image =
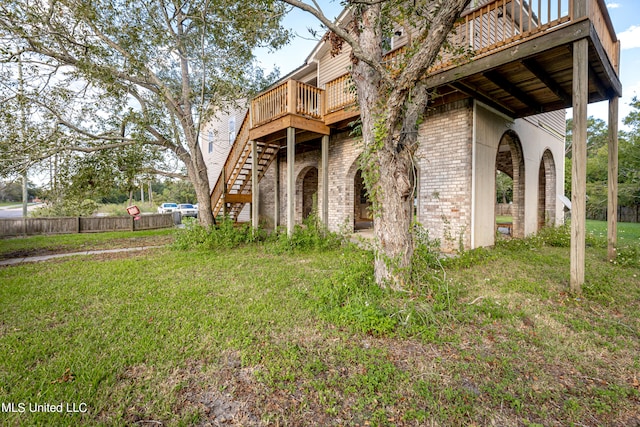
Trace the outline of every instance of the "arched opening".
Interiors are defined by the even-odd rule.
[[[311,166],[303,176],[302,181],[302,219],[305,219],[317,210],[318,180],[318,169]]]
[[[555,225],[556,207],[556,175],[555,164],[552,153],[548,150],[545,150],[540,163],[538,178],[538,230],[548,225],[551,226]]]
[[[358,169],[355,174],[354,181],[354,210],[353,214],[354,222],[354,230],[361,230],[373,228],[373,220],[371,210],[371,204],[362,175],[361,170]]]
[[[514,237],[524,237],[524,218],[525,180],[524,159],[522,147],[521,143],[516,133],[512,131],[507,131],[502,137],[497,151],[496,160],[496,196],[499,191],[503,191],[506,199],[508,200],[508,210],[505,211],[496,207],[496,226],[498,231],[508,234]],[[507,199],[509,193],[511,196],[511,200]],[[502,206],[502,204],[498,204],[495,206]]]

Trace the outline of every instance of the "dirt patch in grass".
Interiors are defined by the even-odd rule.
[[[199,414],[198,426],[216,426],[229,425],[260,426],[261,422],[259,416],[252,412],[250,402],[252,396],[245,393],[239,393],[237,389],[253,390],[253,377],[251,368],[242,368],[239,356],[236,352],[225,352],[222,356],[218,366],[214,367],[206,366],[203,362],[195,361],[189,362],[186,367],[174,371],[168,379],[168,384],[177,383],[181,385],[177,394],[177,401],[172,408],[175,413],[183,414],[188,413]]]

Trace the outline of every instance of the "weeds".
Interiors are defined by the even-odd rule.
[[[267,251],[276,254],[296,252],[325,251],[337,248],[346,241],[343,235],[329,231],[320,223],[315,215],[311,215],[304,220],[303,225],[296,225],[290,237],[283,228],[270,233],[263,229],[254,228],[247,224],[236,224],[229,218],[225,218],[214,227],[206,228],[194,222],[187,222],[184,229],[177,230],[173,247],[180,250],[195,249],[213,250],[218,249],[229,249],[252,243],[264,243]]]
[[[1,425],[131,425],[135,424],[200,425],[220,423],[223,417],[239,424],[324,425],[635,425],[639,423],[640,315],[637,265],[608,262],[604,247],[590,246],[587,251],[587,283],[582,297],[567,294],[568,252],[560,235],[543,236],[520,242],[501,242],[497,248],[463,252],[456,258],[442,258],[436,243],[423,236],[411,270],[412,281],[402,293],[379,288],[373,280],[373,253],[350,244],[322,242],[312,226],[300,227],[291,238],[278,232],[265,236],[222,224],[215,230],[182,229],[189,249],[178,251],[152,251],[136,257],[65,260],[0,269],[0,346],[8,349],[0,360],[0,390],[5,401],[87,402],[87,414],[4,413]],[[231,246],[223,251],[209,248]]]
[[[229,218],[225,218],[216,225],[209,228],[203,226],[194,221],[185,222],[185,228],[177,230],[173,247],[180,250],[193,249],[203,249],[207,250],[222,249],[230,249],[245,244],[260,242],[266,240],[267,236],[266,231],[259,229],[254,229],[246,224],[237,225]]]

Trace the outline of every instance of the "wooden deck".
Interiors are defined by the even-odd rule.
[[[572,42],[586,38],[589,43],[589,103],[605,100],[621,95],[621,84],[618,76],[619,64],[619,42],[616,37],[603,0],[531,0],[527,2],[510,0],[494,0],[464,14],[456,25],[449,41],[452,45],[463,49],[467,53],[456,55],[443,51],[440,60],[431,69],[426,83],[436,93],[431,102],[444,104],[453,98],[472,97],[513,118],[520,118],[572,106],[573,59]],[[326,135],[327,127],[339,126],[359,115],[355,91],[347,73],[326,84],[324,89],[314,88],[295,81],[286,82],[255,98],[252,103],[253,124],[251,136],[259,139],[291,126]],[[391,68],[404,53],[402,47],[385,56],[385,61]],[[577,12],[586,9],[586,14]]]
[[[444,104],[454,98],[472,97],[513,118],[520,118],[536,114],[571,107],[573,91],[573,42],[584,39],[589,41],[589,103],[606,100],[621,95],[622,87],[618,76],[620,48],[603,0],[531,0],[527,2],[495,0],[465,14],[457,23],[450,39],[451,45],[468,48],[467,54],[454,56],[443,51],[441,60],[432,67],[427,78],[427,86],[436,93],[431,102]],[[326,84],[325,119],[329,126],[357,115],[356,98],[346,74]],[[387,56],[386,61],[391,67],[403,52],[402,47]],[[578,6],[587,7],[587,14],[580,15]]]
[[[466,53],[453,55],[443,51],[438,63],[434,64],[426,78],[427,85],[435,92],[431,103],[445,103],[456,99],[472,97],[512,118],[519,118],[572,106],[574,73],[573,42],[586,39],[588,43],[588,103],[610,99],[621,95],[622,87],[618,76],[620,47],[603,0],[492,0],[464,14],[456,25],[449,42]],[[285,141],[287,128],[296,128],[296,145],[330,134],[331,128],[344,127],[359,114],[355,92],[349,76],[345,74],[326,84],[324,89],[289,80],[271,88],[253,99],[220,178],[211,195],[214,214],[220,213],[230,200],[237,201],[235,212],[250,198],[250,184],[253,164],[250,141],[258,141],[256,168],[259,180]],[[401,48],[389,53],[385,59],[389,67],[393,67],[405,52]]]

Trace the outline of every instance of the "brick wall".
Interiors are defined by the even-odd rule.
[[[300,223],[303,218],[303,196],[304,192],[303,183],[305,175],[314,168],[320,171],[320,149],[316,151],[310,151],[296,155],[295,164],[296,189],[295,204],[295,222]],[[276,164],[277,158],[269,167],[260,182],[260,222],[269,228],[273,227],[273,223],[275,214],[275,206],[274,191],[276,183],[276,178],[275,173],[277,166]],[[283,226],[287,225],[286,207],[287,199],[287,167],[286,150],[281,150],[281,156],[279,160],[279,180],[280,203],[279,210],[280,216],[278,225]],[[307,193],[313,193],[307,187]],[[320,183],[321,179],[318,179],[318,190]]]
[[[329,222],[329,229],[335,231],[342,230],[353,231],[354,221],[354,202],[355,198],[354,187],[355,178],[358,167],[357,159],[362,151],[360,140],[349,136],[348,131],[331,137],[329,145]]]
[[[465,249],[471,246],[471,214],[472,140],[473,108],[470,100],[463,100],[431,110],[419,130],[419,147],[416,154],[416,161],[418,169],[418,220],[429,232],[431,237],[440,239],[442,248],[450,251],[457,250],[461,244]]]
[[[419,140],[420,144],[416,157],[419,176],[418,181],[418,220],[424,227],[428,228],[432,237],[440,239],[444,250],[457,250],[461,244],[466,248],[470,247],[471,207],[471,182],[472,104],[468,101],[460,101],[431,111],[420,128]],[[362,150],[359,140],[346,132],[331,136],[329,146],[329,216],[328,225],[331,230],[353,230],[356,193],[355,179],[358,168],[357,160]],[[320,150],[297,154],[295,167],[296,185],[296,224],[303,218],[303,178],[314,167],[318,172],[318,189],[322,184],[322,169],[320,163]],[[274,161],[260,183],[260,220],[269,227],[273,226],[275,174],[276,166]],[[280,226],[286,226],[286,155],[280,158],[279,176],[280,202]],[[322,193],[318,190],[318,207],[322,202]],[[306,189],[308,195],[313,191]]]

